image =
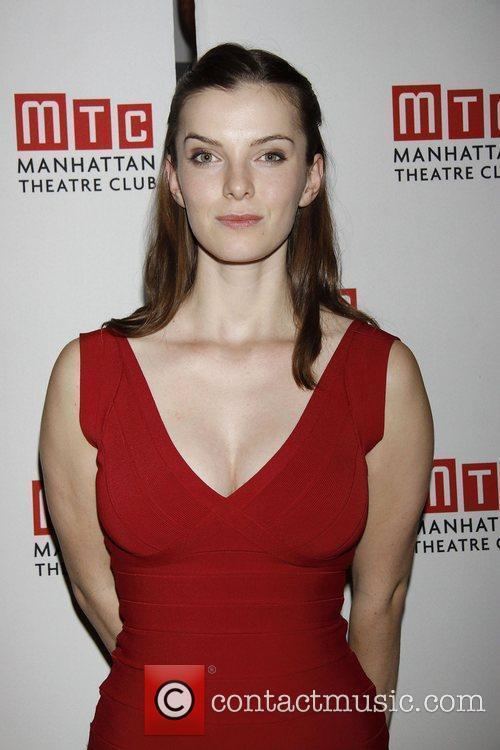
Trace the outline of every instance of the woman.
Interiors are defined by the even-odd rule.
[[[207,52],[178,83],[170,111],[145,270],[146,304],[125,319],[114,319],[66,344],[53,367],[42,420],[41,455],[47,500],[75,596],[112,656],[112,668],[101,688],[87,746],[92,750],[159,748],[247,748],[337,750],[388,748],[389,711],[373,700],[396,689],[401,624],[419,519],[426,499],[433,455],[432,417],[419,368],[410,348],[342,298],[336,241],[326,192],[326,155],[320,132],[321,112],[310,83],[284,60],[264,51],[225,43]],[[202,665],[205,697],[183,684],[160,706],[158,689],[172,683],[164,677],[146,688],[150,665]],[[220,710],[222,697],[266,693],[287,697],[294,710],[267,703],[263,710]],[[349,623],[340,615],[347,573],[352,572],[353,594]],[[349,697],[345,703],[312,702],[312,693]],[[190,725],[201,705],[205,708],[204,727]]]

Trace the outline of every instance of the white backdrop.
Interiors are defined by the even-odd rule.
[[[41,504],[38,458],[38,430],[50,370],[60,349],[80,332],[96,328],[109,317],[125,315],[141,303],[141,272],[146,214],[151,194],[149,180],[154,179],[161,154],[169,105],[175,85],[175,61],[172,6],[170,0],[86,2],[59,0],[40,2],[3,2],[1,115],[3,256],[2,295],[4,386],[2,390],[3,444],[2,602],[2,670],[1,747],[10,750],[84,749],[98,696],[98,687],[110,670],[107,662],[72,606],[51,536],[38,526],[37,512]],[[57,103],[38,128],[32,102]],[[95,137],[88,142],[94,115],[82,109],[97,106]],[[67,171],[56,171],[54,159],[67,160]],[[64,144],[64,112],[67,116],[67,148],[57,148]],[[59,139],[51,122],[61,123]]]
[[[498,317],[498,130],[499,54],[495,35],[500,19],[499,2],[350,2],[344,1],[234,3],[227,0],[197,0],[198,55],[221,41],[235,41],[280,53],[311,79],[324,111],[323,134],[333,160],[332,199],[343,251],[344,287],[352,290],[358,305],[411,347],[420,364],[432,406],[436,426],[435,476],[419,542],[403,626],[398,694],[411,693],[419,706],[427,694],[481,694],[484,713],[396,713],[391,726],[391,750],[430,748],[468,750],[480,740],[483,750],[498,750],[498,601],[498,388],[494,376],[499,370],[496,324]],[[43,750],[54,747],[83,748],[107,664],[72,607],[51,536],[46,532],[41,499],[37,447],[42,404],[51,367],[63,344],[109,317],[125,315],[140,303],[145,219],[163,140],[175,76],[171,1],[151,0],[147,3],[58,0],[42,3],[5,1],[2,40],[2,163],[4,384],[2,568],[3,641],[2,747]],[[409,102],[402,123],[394,115],[406,93],[420,92],[442,113],[442,133],[430,132],[425,103],[419,130]],[[48,101],[50,112],[37,122],[32,102]],[[61,135],[52,129],[51,121],[60,121]]]
[[[391,750],[468,750],[480,743],[485,750],[499,750],[498,696],[500,691],[498,564],[500,530],[498,485],[499,405],[498,303],[499,257],[499,181],[500,2],[381,0],[317,0],[313,2],[196,0],[198,57],[215,44],[230,41],[277,52],[310,78],[324,112],[323,134],[333,161],[332,199],[343,252],[344,288],[354,289],[358,306],[374,315],[384,329],[401,337],[418,359],[432,406],[436,429],[435,473],[425,527],[421,530],[403,625],[398,694],[412,694],[420,712],[394,714],[391,725]],[[404,121],[394,130],[393,87],[397,87],[396,112],[401,98],[416,85],[431,93],[437,110],[435,85],[441,92],[442,134],[429,132],[426,105],[421,111],[420,133],[409,102],[407,106],[406,140],[401,140]],[[423,700],[427,694],[477,694],[482,695],[484,712],[424,711]],[[430,148],[441,149],[441,158],[429,158]],[[348,588],[343,615],[348,615],[350,601]],[[478,97],[477,102],[460,103],[464,96]],[[407,149],[407,162],[397,162],[396,150],[403,158]],[[468,123],[470,130],[465,134],[456,128]],[[455,102],[448,117],[448,96]],[[484,117],[477,111],[484,97]],[[490,112],[497,126],[492,134]]]

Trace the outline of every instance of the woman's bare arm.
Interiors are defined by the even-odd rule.
[[[419,524],[428,493],[434,452],[434,430],[430,406],[418,364],[412,352],[403,342],[396,340],[392,345],[388,359],[384,436],[367,455],[369,494],[369,508],[367,524],[362,538],[356,550],[352,568],[353,592],[349,624],[349,643],[379,693],[388,695],[396,687],[399,667],[401,626]],[[389,724],[391,714],[387,710],[386,717]]]
[[[114,651],[117,635],[123,627],[118,612],[118,601],[109,559],[97,517],[95,487],[97,450],[84,438],[79,421],[80,356],[79,338],[71,341],[62,349],[55,362],[50,376],[42,415],[40,437],[40,459],[42,466],[44,492],[51,520],[55,529],[64,561],[76,600],[96,630],[109,652]]]

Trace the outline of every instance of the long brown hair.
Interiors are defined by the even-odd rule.
[[[196,93],[213,88],[230,90],[247,83],[268,84],[295,107],[299,124],[306,138],[306,163],[312,165],[315,153],[321,154],[324,161],[324,173],[321,187],[315,199],[307,206],[298,208],[287,245],[286,266],[291,306],[297,331],[292,358],[292,374],[298,386],[312,389],[316,384],[311,367],[321,350],[322,336],[320,321],[320,306],[344,317],[361,319],[379,329],[378,321],[348,303],[341,294],[340,277],[340,255],[326,187],[327,161],[324,144],[319,129],[323,121],[319,104],[309,80],[282,58],[265,50],[244,48],[241,44],[225,43],[214,47],[188,67],[177,83],[171,104],[162,158],[155,187],[147,234],[147,250],[143,268],[145,304],[125,318],[112,318],[101,325],[121,335],[139,337],[159,330],[172,319],[194,283],[197,264],[197,247],[184,210],[172,197],[163,167],[168,156],[177,167],[176,140],[180,113],[187,98]]]

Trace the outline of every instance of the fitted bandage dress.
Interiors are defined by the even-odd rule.
[[[347,572],[366,524],[369,500],[366,455],[383,436],[387,365],[390,348],[397,336],[357,319],[350,322],[291,434],[263,467],[227,498],[215,491],[195,473],[173,444],[129,340],[103,328],[80,333],[80,421],[83,433],[97,449],[96,499],[98,516],[113,572],[123,626],[114,649],[110,672],[99,687],[99,698],[90,726],[87,750],[388,750],[388,732],[384,711],[373,711],[376,688],[347,642],[347,621],[341,614]],[[146,665],[203,665],[204,711],[202,733],[183,733],[183,717],[174,719],[159,712],[160,733],[145,733]],[[261,710],[214,710],[214,696],[275,695],[275,699]],[[328,703],[324,697],[311,708],[313,691],[318,696],[348,696],[348,702]],[[276,708],[279,696],[288,696],[284,710]],[[197,708],[201,698],[193,693]]]

